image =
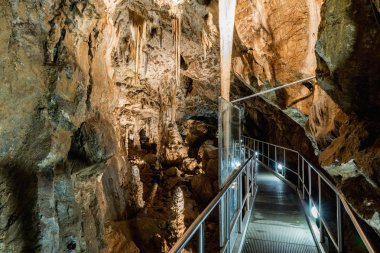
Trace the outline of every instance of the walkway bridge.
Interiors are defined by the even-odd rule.
[[[189,227],[181,238],[172,248],[169,253],[179,253],[188,246],[198,253],[238,253],[242,252],[246,253],[329,252],[352,252],[356,253],[367,252],[373,253],[379,252],[380,242],[374,243],[362,221],[354,213],[344,197],[330,180],[300,153],[294,150],[247,137],[241,135],[241,125],[242,110],[233,103],[249,98],[312,79],[312,77],[269,90],[258,93],[230,102],[220,98],[219,103],[218,128],[219,138],[219,193]],[[210,234],[206,223],[218,216],[219,228],[219,234]],[[215,245],[217,240],[220,245]]]

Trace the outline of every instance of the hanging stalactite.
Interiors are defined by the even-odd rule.
[[[131,58],[135,60],[135,84],[137,84],[139,73],[141,67],[143,54],[143,49],[146,43],[147,37],[147,24],[144,18],[133,12],[131,12],[131,32],[133,41],[134,42],[130,44]]]
[[[177,89],[180,85],[180,69],[181,53],[180,49],[181,31],[181,19],[179,16],[172,19],[173,38],[173,42],[175,49],[175,80],[172,91],[172,109],[171,122],[174,123],[176,118],[176,95]]]

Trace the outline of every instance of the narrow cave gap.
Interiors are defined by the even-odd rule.
[[[180,58],[180,69],[186,71],[188,69],[188,65],[186,61],[185,60],[185,59],[182,55],[181,53]]]

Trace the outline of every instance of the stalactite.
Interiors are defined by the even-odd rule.
[[[160,31],[160,47],[162,50],[163,40],[163,30],[161,26]]]
[[[137,84],[138,77],[140,68],[142,63],[143,49],[146,43],[147,37],[147,23],[144,18],[133,12],[131,12],[131,31],[133,40],[133,44],[130,45],[130,48],[132,59],[136,60],[135,61],[135,84]]]
[[[202,41],[203,51],[204,55],[204,59],[206,59],[207,53],[207,49],[211,47],[212,45],[212,43],[209,38],[205,29],[203,29],[202,32],[202,37],[201,35]]]
[[[201,33],[202,44],[204,53],[204,58],[206,58],[208,49],[212,48],[213,44],[215,44],[216,40],[218,36],[218,32],[216,27],[213,23],[213,16],[210,12],[206,17],[205,19],[205,23]]]
[[[174,123],[176,118],[176,95],[177,89],[180,85],[180,67],[181,53],[180,49],[181,33],[181,20],[180,16],[179,16],[172,19],[173,39],[173,43],[175,47],[175,82],[173,86],[172,93],[172,109],[171,122]]]

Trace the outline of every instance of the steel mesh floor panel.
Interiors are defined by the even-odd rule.
[[[246,234],[247,239],[255,239],[269,241],[280,242],[294,244],[302,244],[311,246],[315,246],[314,240],[309,229],[299,228],[290,227],[281,225],[272,225],[256,223],[250,223],[247,232],[247,236]]]
[[[318,249],[314,246],[294,244],[284,243],[279,242],[267,241],[251,239],[247,239],[244,246],[243,253],[318,253]]]

